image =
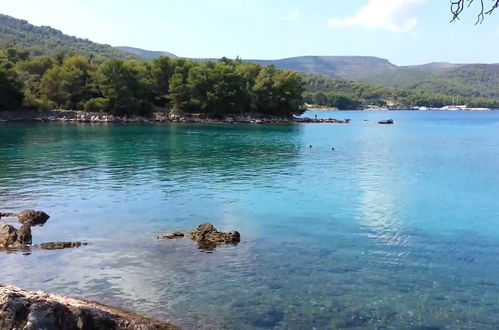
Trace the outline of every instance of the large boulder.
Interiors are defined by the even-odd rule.
[[[24,225],[18,230],[14,227],[10,225],[4,224],[0,224],[0,247],[4,248],[23,247],[32,243],[31,226]]]
[[[192,239],[197,241],[200,247],[207,248],[213,248],[218,245],[225,244],[236,244],[240,242],[240,236],[239,232],[235,231],[227,232],[220,232],[210,223],[205,223],[198,226],[196,230],[191,231],[190,236]]]
[[[134,330],[177,330],[175,326],[126,311],[93,302],[55,295],[39,291],[33,292],[27,291],[11,286],[0,286],[0,329],[23,329],[27,330],[44,329],[56,330],[77,329],[99,329]]]
[[[36,226],[44,225],[50,217],[49,215],[42,211],[29,210],[25,210],[17,214],[17,216],[19,220],[23,225]]]

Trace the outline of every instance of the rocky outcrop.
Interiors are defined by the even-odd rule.
[[[14,226],[6,224],[0,224],[0,248],[9,249],[25,248],[32,244],[31,226],[44,225],[50,217],[49,215],[42,211],[26,210],[17,214],[11,213],[0,213],[0,217],[18,217],[19,221],[22,225],[20,229],[16,229]]]
[[[53,250],[68,249],[77,248],[88,245],[88,243],[84,242],[48,242],[46,243],[42,243],[40,244],[40,248],[46,250]]]
[[[28,245],[32,243],[31,227],[24,225],[18,230],[14,227],[10,225],[6,224],[0,224],[0,248],[9,248],[22,247]]]
[[[221,232],[217,231],[215,227],[210,223],[205,223],[198,226],[196,230],[191,231],[190,235],[191,239],[196,240],[200,247],[210,249],[222,244],[236,244],[240,242],[240,236],[239,232],[235,231],[227,232]]]
[[[162,236],[158,236],[157,239],[162,239],[166,240],[177,239],[183,238],[185,235],[183,233],[179,232],[175,232],[170,234]]]
[[[20,214],[4,213],[0,213],[1,216],[17,216],[22,225],[20,229],[16,229],[14,226],[6,224],[0,224],[0,250],[7,251],[30,250],[32,242],[31,226],[41,226],[45,224],[50,217],[49,215],[42,211],[27,210],[19,213]],[[80,242],[47,242],[33,247],[48,250],[53,250],[77,248],[83,246],[88,245],[88,243]]]
[[[45,224],[50,217],[49,215],[42,211],[29,210],[25,210],[17,214],[17,216],[19,220],[23,225],[36,226],[40,226]]]
[[[0,286],[0,329],[23,329],[27,330],[44,329],[56,330],[77,329],[159,330],[173,330],[178,328],[172,325],[123,310],[96,303],[83,300],[60,296],[39,291],[31,292],[11,286]]]

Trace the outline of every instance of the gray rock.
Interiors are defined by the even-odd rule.
[[[134,330],[174,330],[179,329],[172,325],[123,310],[93,302],[50,294],[39,291],[33,292],[26,291],[12,286],[6,286],[0,285],[0,329],[23,329],[27,330],[44,329],[56,330],[77,329],[99,329]]]
[[[50,217],[49,215],[42,211],[29,210],[25,210],[17,214],[17,216],[20,222],[24,225],[35,226],[44,225]]]

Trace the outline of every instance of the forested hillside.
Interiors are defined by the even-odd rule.
[[[439,108],[449,104],[453,104],[456,100],[455,94],[434,93],[415,90],[411,91],[409,90],[399,89],[341,79],[334,79],[318,75],[304,75],[306,90],[304,98],[307,103],[333,107],[341,109],[357,109],[362,105],[368,104],[382,106],[409,107],[432,107]],[[470,107],[480,107],[499,108],[499,99],[473,97],[460,97],[460,103],[466,104]]]
[[[374,74],[361,79],[361,81],[392,87],[423,92],[430,92],[439,93],[457,96],[499,98],[499,64],[470,64],[466,65],[452,65],[444,67],[432,67],[428,66],[400,68],[396,70],[382,74]]]
[[[98,44],[88,40],[65,35],[61,31],[45,26],[39,27],[31,24],[24,20],[17,19],[6,15],[0,14],[0,49],[5,49],[10,47],[23,48],[30,51],[31,55],[52,55],[60,52],[68,54],[73,53],[95,58],[98,61],[111,58],[132,58],[136,56],[107,45]]]

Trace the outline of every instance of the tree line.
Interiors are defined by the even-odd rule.
[[[169,110],[188,113],[202,113],[214,116],[252,112],[288,117],[303,112],[303,94],[305,86],[301,75],[293,71],[279,70],[272,66],[263,66],[225,58],[217,62],[201,62],[184,59],[171,59],[167,57],[161,57],[152,61],[144,61],[114,58],[99,62],[90,57],[60,53],[49,56],[31,56],[28,50],[9,48],[0,53],[0,109],[9,110],[24,108],[45,110],[56,109],[69,109],[105,112],[118,115],[147,115],[156,110]]]

